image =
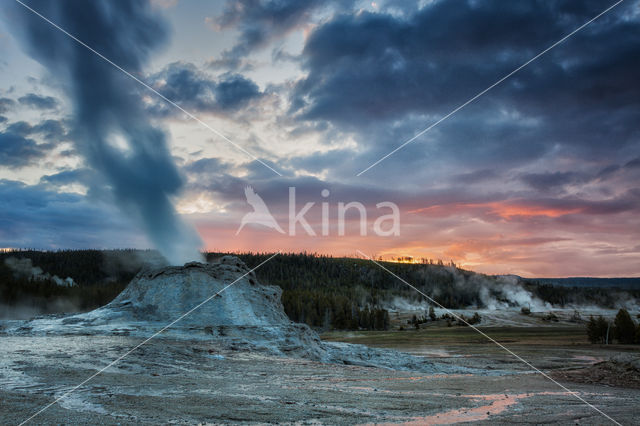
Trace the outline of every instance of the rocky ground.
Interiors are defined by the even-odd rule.
[[[609,360],[597,362],[595,364],[585,367],[558,371],[554,373],[554,377],[558,380],[577,383],[595,384],[613,387],[640,389],[640,356],[636,355],[624,354],[616,356]]]
[[[444,350],[429,360],[434,365],[456,365],[480,371],[491,365],[499,367],[500,373],[455,373],[444,367],[449,373],[423,373],[329,363],[219,348],[212,342],[159,338],[151,341],[65,397],[65,393],[140,342],[139,338],[128,336],[1,336],[0,415],[3,424],[19,424],[56,399],[62,399],[30,421],[34,424],[134,424],[169,423],[187,424],[206,423],[323,423],[327,424],[382,423],[433,424],[473,421],[487,424],[559,422],[565,424],[607,424],[608,420],[547,379],[507,356],[466,356]],[[640,390],[597,384],[564,382],[573,391],[623,424],[635,424]],[[571,368],[588,366],[602,354],[596,353],[564,364]],[[562,357],[562,349],[547,356]]]

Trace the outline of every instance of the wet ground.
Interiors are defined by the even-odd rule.
[[[425,343],[413,351],[429,358],[435,363],[483,369],[483,374],[430,374],[346,365],[331,364],[218,349],[214,343],[160,338],[154,339],[65,397],[65,393],[139,343],[142,339],[129,336],[1,336],[0,341],[0,416],[3,424],[19,424],[56,399],[64,397],[30,421],[34,424],[162,424],[232,423],[373,424],[377,423],[438,424],[461,422],[537,424],[547,422],[567,424],[608,424],[609,420],[549,380],[492,346],[473,344],[452,344],[434,337],[432,346]],[[541,369],[552,371],[588,366],[612,355],[612,349],[577,345],[566,346],[512,342],[516,350]],[[622,424],[637,423],[640,390],[597,384],[562,382],[571,390]],[[332,340],[352,340],[359,335],[344,336],[331,335]]]

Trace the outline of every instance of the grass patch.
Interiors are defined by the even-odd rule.
[[[397,348],[422,346],[465,345],[484,345],[493,343],[473,329],[468,327],[429,327],[421,330],[389,331],[336,331],[325,333],[321,336],[323,340],[362,344],[373,346]],[[589,345],[584,326],[559,326],[557,327],[487,327],[479,329],[500,343],[510,344],[563,346],[572,345]]]

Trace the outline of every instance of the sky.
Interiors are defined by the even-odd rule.
[[[451,115],[447,115],[612,5],[614,1],[335,1],[253,0],[231,1],[168,0],[132,1],[23,0],[28,5],[113,62],[107,62],[19,4],[9,0],[0,5],[0,247],[37,249],[155,247],[181,262],[199,249],[219,251],[303,251],[351,257],[360,252],[388,259],[400,256],[439,259],[481,272],[539,277],[640,275],[640,1],[626,0]],[[250,185],[285,232],[252,223],[237,231],[244,216],[253,211],[244,195]],[[376,206],[387,201],[399,206],[398,232],[378,235],[373,224],[390,210]],[[290,188],[296,188],[295,214],[312,202],[304,217],[316,235],[310,235],[299,222],[290,233]],[[339,227],[339,203],[361,202],[368,216],[363,234],[356,209],[347,212],[342,236]],[[439,123],[380,162],[375,163],[433,124]]]

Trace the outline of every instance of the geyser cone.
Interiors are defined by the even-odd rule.
[[[169,322],[174,320],[217,293],[222,292],[183,318],[180,323],[192,326],[252,326],[287,325],[291,323],[284,311],[280,301],[281,291],[279,287],[259,285],[256,276],[237,258],[225,255],[218,263],[208,264],[196,262],[188,263],[181,267],[171,266],[139,273],[121,294],[104,308],[117,310],[128,313],[136,320]]]

